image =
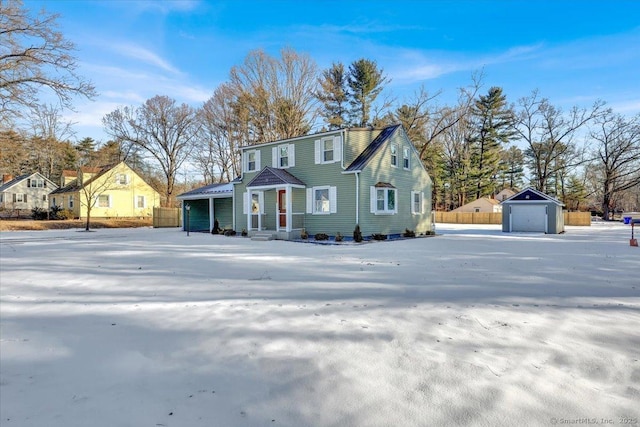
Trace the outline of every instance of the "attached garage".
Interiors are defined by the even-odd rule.
[[[503,209],[502,210],[503,217],[502,226],[503,232],[534,232],[556,234],[564,232],[564,223],[563,204],[558,200],[534,189],[530,187],[518,193],[506,200],[502,202]]]

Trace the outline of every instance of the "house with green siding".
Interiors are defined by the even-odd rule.
[[[189,203],[189,215],[197,224],[190,222],[190,230],[213,228],[213,222],[217,219],[221,228],[231,228],[239,233],[244,230],[248,235],[287,240],[299,238],[304,229],[310,236],[317,234],[352,236],[357,224],[365,238],[374,234],[399,235],[408,229],[419,235],[431,232],[433,228],[431,209],[432,182],[425,169],[414,146],[400,124],[380,129],[362,128],[341,129],[246,147],[242,148],[242,175],[231,183],[214,185],[178,196],[183,202],[183,210]],[[226,203],[216,200],[222,198],[221,193],[198,196],[197,191],[212,191],[224,185]]]

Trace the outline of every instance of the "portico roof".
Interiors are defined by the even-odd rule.
[[[305,184],[299,179],[284,169],[278,169],[267,166],[262,170],[247,184],[247,188],[266,187],[292,186],[305,187]]]

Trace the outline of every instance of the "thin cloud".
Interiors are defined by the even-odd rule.
[[[417,50],[403,51],[397,55],[402,58],[402,68],[393,72],[391,77],[395,80],[408,84],[437,78],[447,74],[463,71],[473,71],[491,65],[528,60],[538,55],[543,45],[538,44],[526,46],[515,46],[503,52],[491,55],[484,55],[476,57],[470,54],[466,55],[452,54],[445,52],[421,51]]]
[[[168,62],[155,53],[147,49],[137,45],[129,44],[118,44],[113,46],[113,48],[118,54],[149,64],[176,75],[182,74],[181,71],[173,66]]]

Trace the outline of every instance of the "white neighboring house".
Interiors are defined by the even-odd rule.
[[[2,185],[0,185],[0,215],[7,217],[20,216],[30,216],[33,208],[40,208],[44,210],[48,210],[49,204],[48,197],[50,193],[58,188],[54,182],[48,179],[41,174],[37,172],[36,173],[26,174],[15,177],[5,174],[3,176]]]
[[[461,206],[451,211],[452,212],[466,212],[489,213],[498,213],[502,212],[502,206],[498,200],[487,197],[483,197],[478,199]]]

